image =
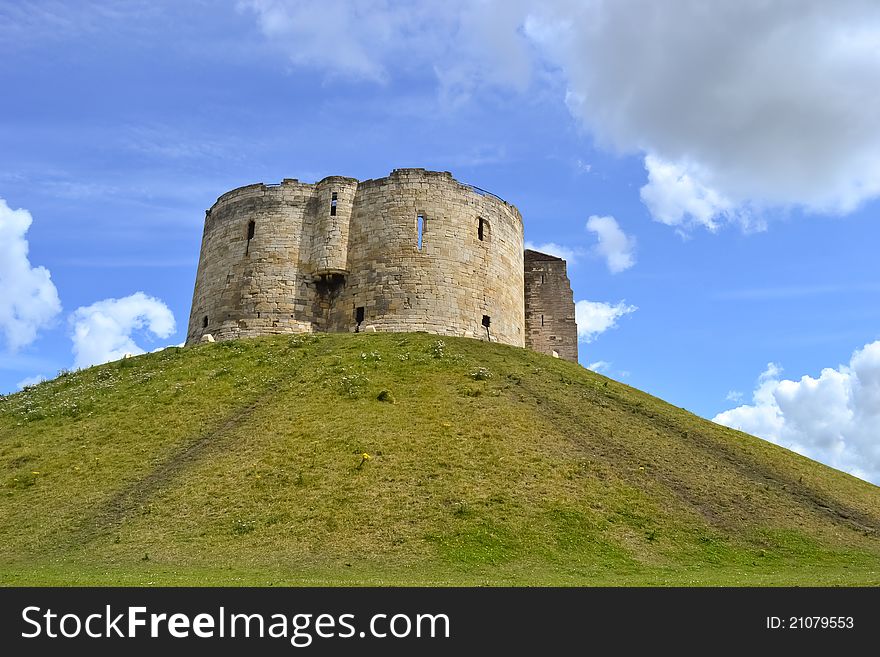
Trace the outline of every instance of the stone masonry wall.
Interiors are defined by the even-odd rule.
[[[311,319],[307,312],[310,306],[307,281],[299,265],[302,258],[304,217],[313,197],[313,186],[287,180],[278,186],[252,185],[223,194],[207,213],[186,342],[198,341],[202,334],[209,333],[220,339],[311,330]],[[253,238],[248,240],[250,221],[254,221]]]
[[[207,213],[187,339],[192,344],[208,333],[220,340],[276,333],[367,330],[414,331],[488,339],[524,347],[523,230],[521,217],[513,205],[455,181],[448,172],[432,172],[421,169],[398,169],[386,178],[364,181],[334,176],[311,185],[287,178],[279,185],[251,185],[224,194]],[[418,232],[418,216],[424,218],[420,249]],[[357,325],[358,308],[363,308],[363,321]]]
[[[494,197],[478,193],[454,180],[449,173],[399,169],[386,178],[359,183],[350,230],[349,266],[350,275],[336,305],[333,325],[336,330],[354,330],[357,307],[364,307],[363,329],[374,328],[383,331],[418,331],[485,339],[524,346],[523,290],[521,276],[512,273],[521,268],[523,248],[522,218],[514,207]],[[422,243],[419,249],[418,216],[422,217]],[[489,329],[483,327],[483,316],[488,317]],[[479,228],[481,218],[483,222],[482,241]]]
[[[525,315],[525,344],[528,348],[542,353],[551,354],[555,351],[560,358],[577,362],[578,356],[577,326],[575,319],[575,307],[573,294],[567,274],[566,262],[560,258],[526,249],[524,255]]]

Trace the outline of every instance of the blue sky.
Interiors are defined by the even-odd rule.
[[[116,356],[121,351],[150,350],[184,340],[205,210],[226,190],[253,182],[344,175],[367,179],[407,166],[446,170],[515,204],[524,216],[527,241],[567,255],[583,336],[580,362],[706,417],[741,428],[876,482],[880,479],[880,272],[877,267],[880,147],[880,10],[871,2],[721,2],[704,12],[692,1],[399,2],[377,1],[265,2],[0,2],[0,194],[0,313],[0,392],[13,392],[25,381]]]

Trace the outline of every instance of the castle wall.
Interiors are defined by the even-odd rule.
[[[346,272],[348,268],[349,227],[358,183],[357,179],[333,176],[324,179],[314,185],[313,202],[307,213],[311,221],[311,240],[311,250],[309,262],[314,268],[313,274],[320,275]]]
[[[187,342],[197,340],[203,333],[210,333],[219,339],[304,330],[311,325],[302,298],[302,276],[298,264],[302,244],[304,216],[312,187],[291,180],[276,186],[250,185],[223,195],[207,213],[188,330]],[[253,221],[253,237],[248,239],[250,221]]]
[[[551,354],[555,351],[563,359],[577,362],[578,354],[577,325],[575,319],[575,307],[573,294],[567,274],[566,262],[560,258],[526,249],[524,254],[525,316],[525,346],[541,353]]]
[[[523,245],[522,220],[516,208],[492,196],[480,194],[454,180],[449,173],[412,169],[395,171],[387,178],[362,182],[358,187],[350,230],[349,277],[338,301],[334,330],[353,330],[358,306],[364,308],[363,326],[382,331],[426,331],[434,333],[485,339],[523,346],[523,294],[521,272]],[[423,218],[422,243],[419,249],[418,216]],[[479,240],[479,219],[483,219],[483,239]],[[483,324],[483,316],[489,317],[488,334]]]
[[[489,339],[519,346],[524,346],[523,282],[523,226],[518,210],[508,203],[455,181],[449,173],[400,168],[385,178],[361,182],[351,178],[331,177],[312,185],[288,179],[276,186],[252,185],[223,194],[207,213],[187,338],[190,344],[208,332],[220,340],[276,333],[361,330],[416,331]],[[423,216],[422,240],[419,248],[418,217]],[[358,326],[358,308],[363,308],[363,320]],[[482,322],[488,317],[488,333]],[[248,239],[251,221],[254,234]]]

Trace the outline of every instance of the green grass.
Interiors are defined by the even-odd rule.
[[[787,585],[880,585],[880,489],[748,435],[711,423],[653,397],[572,364],[508,346],[419,334],[281,336],[166,350],[65,375],[0,400],[0,583],[8,585],[327,585]]]

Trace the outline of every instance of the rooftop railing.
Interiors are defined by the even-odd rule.
[[[497,195],[489,191],[476,186],[470,184],[464,183],[465,186],[469,188],[474,192],[482,196],[490,196],[504,203],[508,203],[504,199]]]

